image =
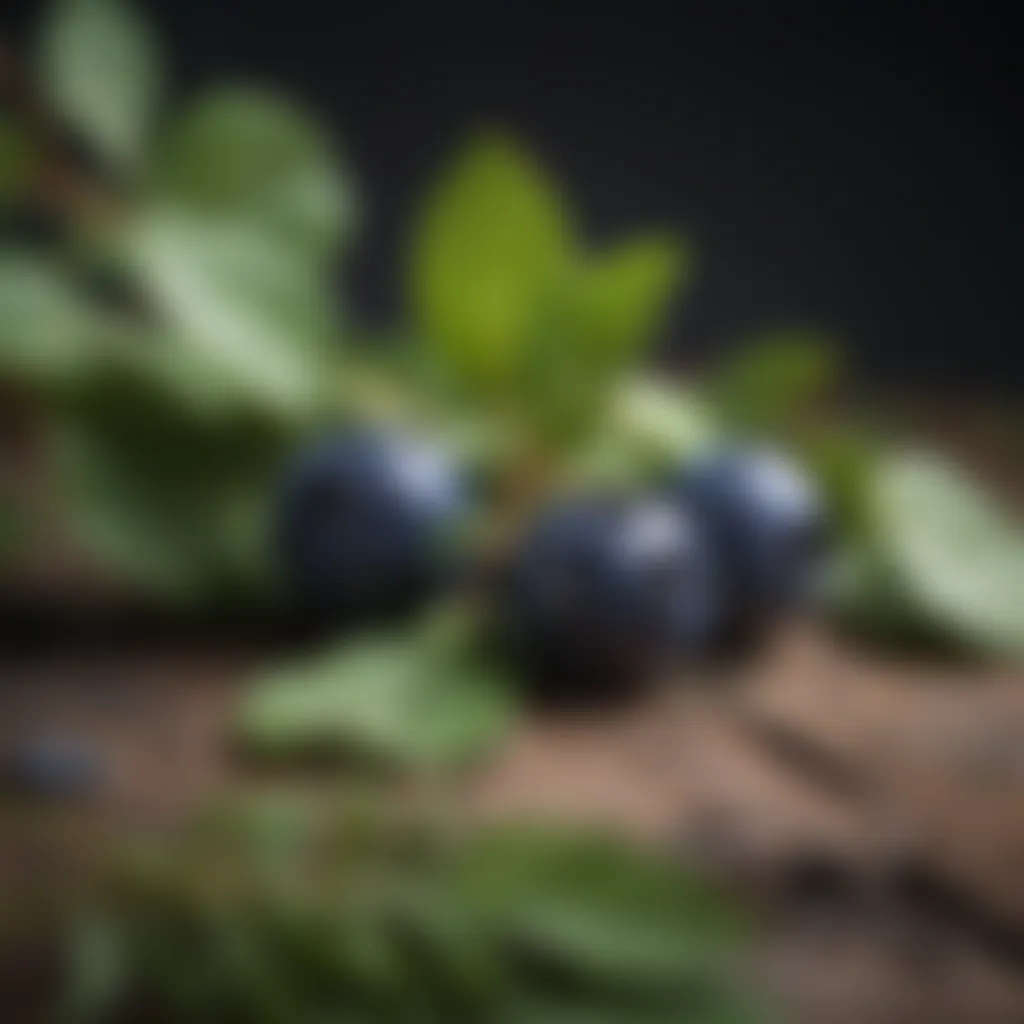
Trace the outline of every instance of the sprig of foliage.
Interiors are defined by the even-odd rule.
[[[426,196],[412,241],[409,293],[412,316],[422,339],[444,372],[491,416],[509,416],[519,423],[519,432],[549,445],[567,437],[575,438],[592,426],[605,408],[614,384],[648,346],[689,266],[688,252],[679,240],[661,236],[642,237],[596,255],[585,251],[577,238],[565,198],[528,153],[506,136],[488,132],[469,143]]]
[[[165,123],[160,49],[137,7],[122,0],[57,0],[42,24],[38,70],[42,94],[59,124],[67,125],[93,154],[103,173],[75,166],[75,193],[97,193],[103,201],[63,204],[64,192],[46,198],[58,206],[66,241],[29,251],[8,245],[0,258],[0,378],[33,394],[42,432],[54,438],[52,468],[80,543],[109,573],[162,598],[185,604],[250,600],[266,591],[272,572],[262,524],[282,454],[334,413],[343,363],[334,266],[353,233],[357,205],[350,177],[317,126],[281,97],[233,85],[204,94]],[[7,209],[36,203],[34,169],[27,159],[39,126],[5,118],[0,136],[2,199]]]
[[[182,841],[125,862],[113,875],[105,896],[72,934],[66,1004],[70,1021],[98,1020],[138,1003],[163,1009],[161,1019],[269,1021],[336,1019],[371,1021],[559,1022],[600,1019],[622,1022],[762,1020],[737,986],[732,968],[745,928],[730,907],[675,865],[598,834],[512,824],[459,833],[381,813],[366,804],[361,814],[312,813],[291,803],[241,805],[199,823]]]
[[[636,368],[691,266],[687,246],[662,234],[643,235],[596,252],[583,245],[566,197],[532,156],[506,135],[490,131],[471,141],[427,192],[411,239],[408,291],[412,328],[397,355],[372,366],[338,346],[347,331],[334,294],[333,271],[351,242],[359,209],[351,177],[318,126],[277,95],[232,85],[199,96],[168,117],[161,54],[140,13],[125,0],[57,0],[42,27],[38,79],[53,116],[93,153],[103,172],[82,183],[103,201],[63,206],[60,243],[29,249],[6,243],[0,253],[0,381],[28,393],[53,444],[53,469],[81,543],[111,573],[165,599],[186,603],[248,599],[269,591],[274,577],[261,527],[281,455],[325,421],[348,416],[395,419],[443,438],[482,479],[528,480],[541,499],[562,482],[635,487],[726,438],[784,440],[807,459],[827,493],[844,549],[845,608],[873,606],[872,621],[913,622],[984,651],[1019,651],[1015,593],[997,563],[1017,567],[1017,532],[948,468],[885,455],[885,447],[820,423],[841,371],[837,344],[819,331],[778,329],[749,339],[699,386],[684,389],[644,379]],[[6,113],[0,123],[0,206],[5,212],[37,202],[42,157],[37,127]],[[960,533],[980,539],[967,555]]]

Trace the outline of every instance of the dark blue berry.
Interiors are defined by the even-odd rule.
[[[278,516],[278,546],[288,583],[310,613],[332,619],[361,620],[411,609],[437,589],[452,572],[455,540],[464,521],[469,502],[459,473],[442,452],[426,443],[384,431],[364,431],[325,439],[301,454],[287,474]]]
[[[50,737],[37,737],[21,741],[4,757],[0,771],[4,788],[15,795],[40,799],[63,799],[83,797],[95,791],[102,781],[101,761],[95,751],[75,741]]]
[[[825,547],[826,527],[823,501],[812,480],[789,457],[768,448],[728,449],[708,457],[683,470],[673,486],[676,499],[698,516],[713,546],[723,577],[724,605],[720,628],[723,640],[753,638],[782,613],[812,597]]]
[[[717,615],[717,573],[695,522],[670,502],[653,498],[630,501],[577,500],[559,504],[544,513],[529,532],[510,570],[507,595],[507,625],[515,652],[525,661],[531,676],[549,688],[591,691],[627,689],[669,665],[680,653],[700,649]]]

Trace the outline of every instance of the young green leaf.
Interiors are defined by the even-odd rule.
[[[43,26],[39,69],[51,103],[107,161],[126,171],[140,165],[161,89],[160,58],[154,40],[135,6],[126,0],[56,0]]]
[[[410,305],[418,330],[457,380],[478,394],[507,394],[520,371],[524,347],[536,332],[555,285],[565,273],[572,254],[571,229],[561,196],[532,159],[507,137],[489,133],[472,141],[429,193],[420,212],[412,244],[409,290]]]
[[[469,396],[512,422],[511,433],[528,449],[573,447],[604,413],[615,380],[653,337],[689,264],[688,254],[678,242],[663,235],[640,238],[593,256],[580,251],[562,198],[530,158],[502,136],[488,135],[470,145],[429,195],[419,221],[412,252],[410,303],[419,331],[447,373]]]
[[[649,342],[663,320],[682,273],[684,260],[681,248],[668,238],[650,238],[627,244],[595,256],[579,257],[571,269],[551,285],[544,316],[536,322],[534,331],[524,339],[517,397],[521,412],[528,417],[533,429],[549,440],[563,441],[583,436],[607,413],[610,394],[617,381]]]
[[[650,341],[663,322],[669,305],[688,276],[691,262],[690,254],[678,240],[666,237],[648,237],[617,245],[612,249],[586,259],[576,277],[572,317],[568,327],[580,342],[581,372],[616,372],[633,361],[640,349]]]

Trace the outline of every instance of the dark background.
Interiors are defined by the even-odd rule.
[[[986,383],[1014,396],[1024,375],[1024,352],[1019,341],[1020,95],[1014,72],[1021,48],[1009,8],[875,0],[794,5],[715,3],[565,5],[497,0],[471,6],[359,4],[310,0],[147,0],[170,43],[181,85],[236,73],[285,86],[328,118],[356,164],[369,198],[371,218],[356,260],[356,302],[365,314],[381,319],[400,305],[396,262],[413,200],[424,179],[465,132],[480,120],[500,120],[527,136],[567,184],[596,240],[644,224],[675,223],[695,236],[701,252],[699,283],[672,332],[672,352],[684,360],[705,355],[717,345],[763,323],[798,320],[837,327],[870,376]],[[23,31],[38,3],[0,9],[16,32]]]

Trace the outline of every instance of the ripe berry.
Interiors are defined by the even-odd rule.
[[[278,520],[278,546],[288,583],[311,615],[328,619],[359,620],[410,610],[439,587],[452,572],[454,543],[469,504],[459,473],[442,452],[422,442],[383,431],[363,431],[322,440],[300,455],[286,476]]]
[[[732,449],[713,455],[684,470],[673,484],[676,498],[699,517],[714,548],[723,575],[724,611],[720,625],[720,641],[753,641],[779,613],[812,597],[825,547],[826,529],[823,500],[811,480],[796,463],[776,451],[765,449]]]
[[[102,765],[98,754],[90,747],[72,740],[55,737],[36,736],[21,740],[0,763],[0,778],[5,789],[21,797],[48,800],[79,798],[89,795],[98,789],[102,781]]]
[[[681,652],[699,648],[710,631],[717,609],[717,582],[713,564],[696,523],[667,501],[648,498],[633,501],[589,500],[566,501],[546,511],[530,530],[508,574],[507,625],[514,650],[546,690],[619,691],[667,666]]]

